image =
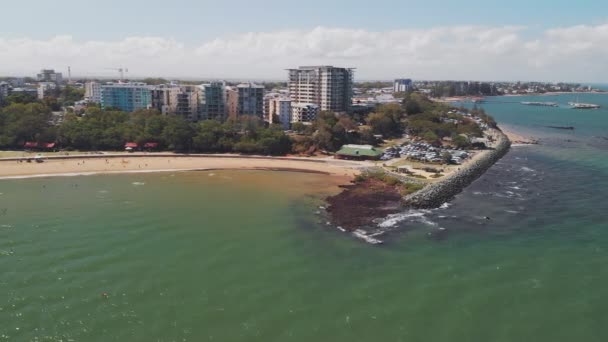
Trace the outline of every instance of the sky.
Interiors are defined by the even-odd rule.
[[[401,77],[428,79],[608,82],[608,1],[518,0],[503,1],[479,0],[443,1],[377,0],[308,0],[304,1],[250,0],[211,1],[203,0],[38,0],[18,1],[0,0],[3,14],[0,24],[0,76],[33,76],[41,68],[53,68],[66,74],[68,65],[76,77],[115,76],[111,68],[126,67],[131,77],[144,77],[282,80],[286,78],[285,69],[305,65],[331,65],[357,68],[356,80],[386,80]]]

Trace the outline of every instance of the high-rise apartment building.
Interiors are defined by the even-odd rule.
[[[239,98],[238,94],[238,90],[234,87],[226,87],[225,92],[226,105],[227,117],[232,120],[236,120],[238,115]]]
[[[411,79],[396,79],[394,82],[394,92],[407,92],[411,91],[413,87],[413,83]]]
[[[40,82],[38,84],[37,93],[37,97],[41,100],[48,96],[56,95],[56,93],[58,90],[58,86],[56,83],[52,82]]]
[[[237,116],[242,116],[246,115],[259,117],[260,119],[264,119],[264,86],[251,83],[245,83],[237,85],[236,89],[238,93],[238,99]]]
[[[7,97],[9,96],[11,88],[10,84],[6,82],[0,82],[0,105],[4,103],[5,102]]]
[[[93,82],[86,82],[85,85],[85,94],[84,98],[87,102],[96,103],[101,103],[101,85],[99,82],[95,82],[91,81]]]
[[[273,98],[268,100],[268,116],[267,121],[272,124],[280,123],[282,125],[283,129],[288,130],[292,121],[292,114],[291,99],[287,98]]]
[[[38,74],[37,75],[37,81],[39,82],[43,82],[62,83],[63,79],[61,73],[57,73],[52,69],[44,69]]]
[[[200,101],[200,88],[192,85],[183,85],[181,86],[172,86],[169,91],[168,113],[181,116],[190,121],[199,121]]]
[[[116,108],[128,112],[132,112],[136,110],[150,108],[152,104],[151,87],[143,83],[113,83],[115,84],[101,85],[101,104],[102,108]]]
[[[210,82],[212,83],[204,84],[199,86],[199,101],[200,105],[199,116],[199,120],[216,120],[223,121],[227,118],[226,97],[226,87],[224,82]]]
[[[350,68],[341,68],[330,66],[304,66],[297,69],[289,69],[289,91],[293,110],[305,108],[305,105],[316,105],[320,111],[332,111],[336,113],[351,113],[353,89],[353,79],[354,69]],[[299,117],[294,111],[293,120]]]

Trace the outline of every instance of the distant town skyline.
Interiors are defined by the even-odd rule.
[[[605,61],[608,56],[608,4],[597,1],[538,1],[533,4],[519,0],[492,4],[487,1],[463,0],[456,4],[439,1],[430,6],[419,2],[382,0],[370,4],[362,1],[301,2],[268,0],[259,6],[240,0],[228,3],[187,0],[169,2],[108,0],[104,2],[65,0],[60,3],[34,0],[27,3],[12,3],[3,7],[10,14],[3,19],[3,31],[0,35],[0,76],[33,76],[43,68],[53,68],[67,76],[67,67],[71,66],[73,76],[81,77],[117,77],[111,68],[129,68],[128,77],[159,77],[193,79],[286,80],[286,69],[304,65],[330,65],[356,68],[355,80],[389,80],[395,78],[473,80],[607,82],[608,66]]]

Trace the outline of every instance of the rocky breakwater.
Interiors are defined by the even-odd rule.
[[[490,167],[504,156],[509,150],[511,143],[507,136],[499,130],[496,129],[491,132],[496,137],[496,142],[492,150],[484,151],[483,155],[478,158],[444,179],[438,182],[430,184],[418,191],[403,198],[403,202],[407,206],[415,208],[426,209],[436,208],[449,201],[456,195],[486,172]]]

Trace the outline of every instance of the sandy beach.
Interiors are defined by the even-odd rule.
[[[533,138],[534,137],[529,137],[516,132],[511,129],[506,129],[501,127],[501,131],[505,134],[512,143],[514,145],[535,144],[539,141],[538,140]]]
[[[23,158],[8,158],[0,159],[0,178],[15,178],[82,175],[139,172],[149,172],[228,169],[239,170],[272,170],[295,171],[323,173],[328,175],[352,177],[359,173],[362,163],[322,158],[293,158],[228,155],[178,155],[165,153],[151,154],[135,154],[76,155],[58,157],[54,156],[44,157],[44,162],[37,162],[31,158],[29,163]]]

